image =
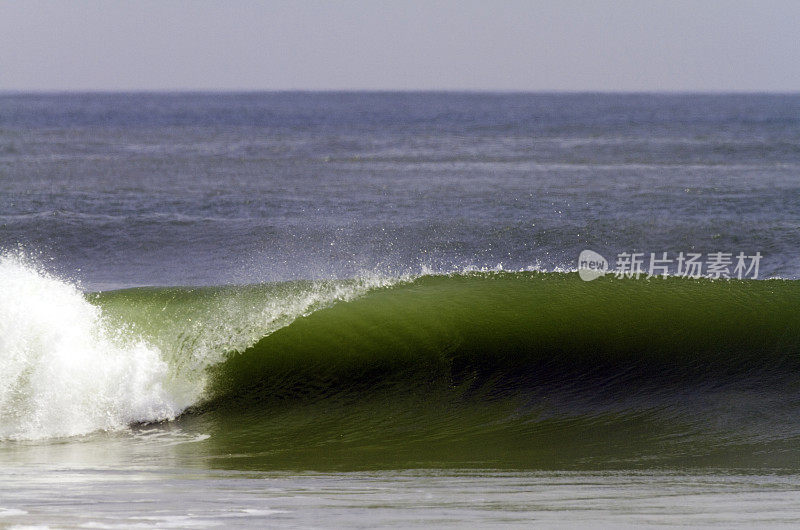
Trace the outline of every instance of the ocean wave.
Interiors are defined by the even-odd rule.
[[[346,443],[379,444],[381,458],[405,455],[415,447],[440,463],[457,446],[459,466],[470,455],[516,463],[568,465],[551,454],[559,444],[575,444],[573,455],[600,454],[582,443],[613,444],[620,434],[647,442],[626,444],[627,457],[646,463],[675,454],[729,452],[746,445],[751,454],[762,454],[768,444],[793,444],[800,432],[793,418],[800,413],[795,390],[800,379],[800,282],[790,280],[718,281],[677,278],[580,280],[575,272],[477,270],[396,278],[381,277],[220,287],[139,288],[87,294],[20,258],[6,255],[0,261],[0,286],[6,295],[0,304],[0,436],[8,440],[76,435],[177,418],[182,425],[224,425],[225,433],[211,433],[213,444],[238,443],[267,444],[284,456],[297,444]],[[608,448],[608,458],[624,458]]]

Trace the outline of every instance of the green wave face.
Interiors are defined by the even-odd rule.
[[[447,276],[429,276],[394,284],[300,283],[221,289],[143,289],[102,294],[95,299],[109,317],[124,320],[163,349],[170,347],[175,377],[203,378],[203,398],[177,421],[181,428],[206,432],[212,436],[191,447],[221,467],[256,469],[360,469],[426,467],[484,467],[538,469],[596,469],[665,466],[775,467],[796,469],[800,460],[800,315],[800,283],[793,281],[697,281],[681,279],[619,280],[609,277],[583,283],[574,273],[479,273]],[[220,329],[237,338],[223,356],[197,355]],[[193,333],[177,330],[189,320],[199,323]]]

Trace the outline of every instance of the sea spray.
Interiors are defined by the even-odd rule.
[[[128,328],[159,348],[176,377],[197,381],[205,377],[206,369],[223,361],[236,352],[243,352],[261,339],[301,318],[339,302],[351,301],[371,291],[413,281],[414,276],[388,277],[365,273],[354,279],[303,281],[211,287],[152,287],[125,289],[92,294],[88,298],[103,309],[106,320],[116,328]]]

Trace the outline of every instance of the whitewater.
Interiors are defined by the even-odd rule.
[[[373,276],[349,282],[318,282],[278,298],[264,298],[244,307],[235,305],[233,300],[211,295],[206,303],[188,313],[161,321],[159,333],[147,341],[132,323],[117,320],[113,322],[72,282],[57,278],[20,252],[0,254],[0,290],[4,295],[0,304],[0,439],[16,440],[76,436],[99,430],[125,430],[130,424],[171,420],[202,398],[206,386],[205,369],[221,361],[233,351],[245,349],[264,335],[289,324],[296,318],[337,301],[348,300],[370,289],[399,281]]]

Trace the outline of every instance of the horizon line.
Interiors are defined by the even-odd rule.
[[[308,89],[302,88],[276,89],[272,88],[256,89],[224,89],[202,88],[153,89],[149,88],[138,89],[9,89],[0,88],[0,95],[60,95],[147,94],[158,95],[271,94],[305,93],[310,94],[463,94],[488,95],[799,95],[800,91],[762,89],[758,90],[723,89],[705,90],[690,89],[670,90],[597,90],[593,89],[579,90],[545,89],[452,89],[448,88],[438,89],[384,89],[380,88],[326,89]]]

